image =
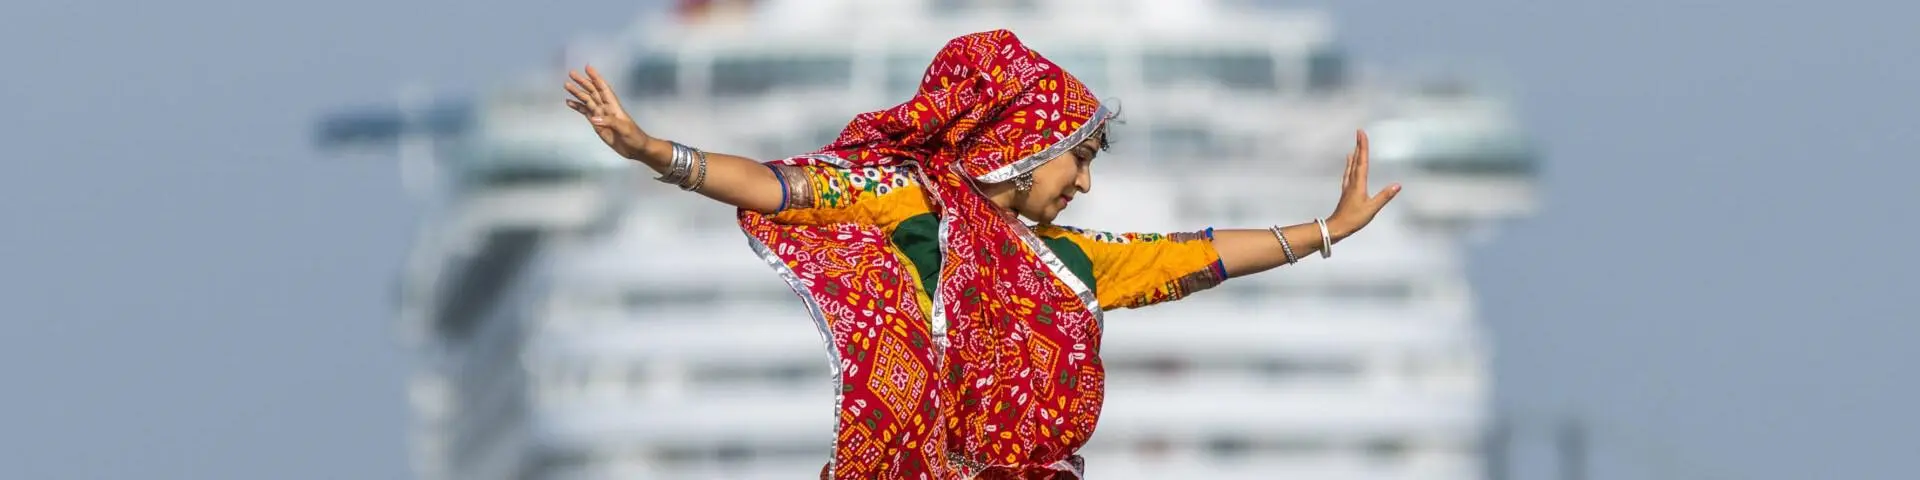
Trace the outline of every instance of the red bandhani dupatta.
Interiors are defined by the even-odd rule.
[[[799,166],[826,165],[846,168],[899,164],[916,166],[939,217],[942,263],[930,312],[918,301],[921,288],[878,226],[857,224],[797,225],[777,223],[760,214],[742,209],[739,220],[755,249],[802,297],[828,346],[836,381],[837,440],[830,469],[835,478],[1050,478],[1059,472],[1081,473],[1076,451],[1093,432],[1102,403],[1104,370],[1098,359],[1102,315],[1093,292],[1019,221],[990,203],[974,184],[1009,181],[1080,144],[1112,116],[1080,81],[1026,46],[1011,32],[1000,30],[966,35],[950,41],[935,57],[913,99],[892,108],[858,115],[835,141],[816,153],[773,162]]]

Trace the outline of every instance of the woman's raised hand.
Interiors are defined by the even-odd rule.
[[[1397,184],[1389,185],[1377,194],[1370,194],[1368,186],[1369,153],[1368,139],[1364,131],[1356,131],[1356,148],[1348,157],[1339,201],[1334,211],[1325,221],[1336,239],[1344,238],[1365,227],[1393,198],[1402,188]]]
[[[576,71],[569,71],[570,82],[564,87],[574,98],[566,100],[566,105],[586,117],[600,138],[617,153],[625,158],[639,160],[654,139],[640,129],[630,116],[626,113],[614,91],[593,66],[585,66],[584,75]]]

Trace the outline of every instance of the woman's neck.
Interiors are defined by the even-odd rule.
[[[1016,211],[1013,206],[1019,201],[1022,194],[1016,190],[1007,182],[991,184],[976,184],[983,196],[998,209],[1011,214]]]

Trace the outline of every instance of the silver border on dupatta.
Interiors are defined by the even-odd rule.
[[[930,323],[929,327],[936,347],[936,358],[939,362],[938,367],[945,368],[944,355],[950,344],[947,335],[948,320],[946,316],[940,291],[944,279],[940,271],[935,271],[935,287],[928,293],[932,310],[929,314]],[[941,207],[940,220],[937,225],[937,246],[942,257],[941,270],[945,267],[944,255],[948,248],[950,215]],[[907,162],[913,165],[916,179],[927,192],[936,205],[940,198],[939,185],[930,181],[921,165],[917,162]],[[935,373],[944,376],[944,371]]]
[[[1104,312],[1098,303],[1097,295],[1066,266],[1050,248],[1044,244],[1032,230],[1017,219],[1008,219],[1009,225],[1050,269],[1059,280],[1073,290],[1094,316],[1099,327],[1104,331]]]
[[[1055,277],[1072,290],[1094,316],[1098,326],[1104,330],[1104,312],[1099,305],[1096,294],[1068,268],[1062,260],[1047,246],[1016,216],[1009,215],[1002,218],[1008,228],[1018,235],[1021,239],[1049,269]],[[948,248],[947,242],[950,224],[954,218],[943,213],[939,227],[941,252],[945,252]],[[934,310],[943,313],[936,317],[936,322],[945,326],[944,307],[941,297],[936,295],[933,299]],[[936,285],[936,293],[944,285],[946,278],[941,275]],[[952,169],[959,174],[960,167],[956,164]],[[1068,143],[1063,142],[1058,144],[1074,145],[1078,142]],[[975,189],[975,193],[980,193],[976,187],[970,187]]]
[[[837,349],[833,342],[831,330],[817,301],[794,271],[764,242],[743,230],[754,253],[770,266],[776,273],[797,295],[813,320],[826,348],[834,395],[834,430],[830,446],[836,446],[841,432],[838,416],[844,402],[842,371]],[[849,162],[833,154],[810,154],[793,157],[781,162],[788,164],[794,159],[805,158],[843,167],[851,166]],[[833,455],[828,456],[828,471],[834,471],[837,466],[837,458]]]
[[[844,400],[842,371],[839,364],[840,359],[832,338],[831,330],[817,301],[789,266],[773,252],[771,248],[759,239],[747,234],[749,244],[758,256],[776,271],[779,275],[801,299],[803,304],[812,318],[826,347],[829,366],[832,376],[832,384],[834,395],[834,430],[830,446],[837,445],[840,433],[840,423],[838,416],[842,408]],[[830,454],[828,461],[828,471],[834,471],[837,458]]]
[[[1007,181],[1067,152],[1084,141],[1114,116],[1113,112],[1103,103],[1099,104],[1089,120],[1069,135],[1040,151],[976,178],[979,182],[996,183]],[[1064,262],[1023,223],[1015,218],[1008,220],[1009,225],[1050,269],[1058,279],[1072,289],[1093,314],[1099,327],[1104,329],[1104,312],[1098,304],[1097,295],[1083,282],[1068,269]],[[941,226],[941,248],[945,249],[947,221],[943,219]],[[936,300],[934,309],[943,311],[944,307]]]
[[[855,168],[850,162],[836,155],[829,153],[815,153],[796,156],[789,159],[798,159],[802,158],[815,160],[830,164],[837,167],[844,168]]]
[[[1067,152],[1085,140],[1098,130],[1099,126],[1110,120],[1114,113],[1102,102],[1086,123],[1064,138],[1047,148],[1007,165],[977,177],[977,181],[987,183],[998,183],[1010,180],[1039,166],[1047,161]]]

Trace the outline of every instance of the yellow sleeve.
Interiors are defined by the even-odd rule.
[[[864,223],[884,226],[896,223],[913,214],[927,211],[929,207],[912,167],[899,165],[847,168],[826,165],[796,166],[768,164],[780,181],[785,194],[780,209],[770,220],[778,223],[815,225],[837,223]]]
[[[1070,240],[1085,252],[1092,266],[1098,300],[1103,309],[1137,308],[1180,299],[1193,293],[1213,287],[1226,279],[1226,271],[1213,244],[1212,229],[1196,232],[1166,234],[1146,233],[1111,233],[1083,230],[1070,227],[1049,227],[1059,235]]]

